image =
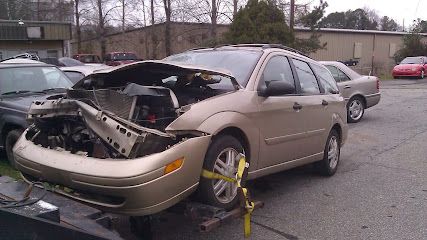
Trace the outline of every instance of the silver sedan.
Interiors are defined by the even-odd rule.
[[[342,63],[334,61],[324,61],[320,62],[329,69],[337,83],[340,91],[347,103],[347,117],[348,122],[352,123],[360,121],[364,114],[364,110],[373,106],[379,103],[381,96],[379,89],[379,79],[374,76],[365,76],[357,73]]]

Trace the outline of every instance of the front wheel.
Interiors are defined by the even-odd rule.
[[[232,136],[228,135],[220,135],[214,138],[206,154],[203,166],[204,169],[210,171],[229,177],[234,178],[237,172],[238,162],[236,158],[239,153],[244,153],[244,149],[239,140]],[[198,195],[200,200],[204,203],[228,210],[234,207],[238,200],[237,189],[237,184],[225,181],[225,180],[208,179],[202,177],[199,184]]]
[[[324,151],[324,156],[322,160],[318,162],[315,163],[315,166],[319,173],[326,176],[330,176],[334,175],[337,170],[340,158],[340,147],[341,145],[340,136],[334,128],[330,133],[328,137],[326,145]]]
[[[21,129],[16,129],[11,131],[6,135],[5,144],[5,148],[7,156],[9,162],[12,167],[15,167],[15,162],[12,149],[13,149],[13,147],[23,132]]]
[[[347,105],[347,119],[349,123],[355,123],[360,121],[364,114],[365,107],[364,104],[363,100],[359,97],[358,98],[357,96],[350,99]]]

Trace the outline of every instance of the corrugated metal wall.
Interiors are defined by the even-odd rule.
[[[357,33],[335,32],[322,32],[321,41],[327,43],[326,49],[320,50],[310,56],[317,60],[341,61],[354,60],[359,60],[358,65],[353,67],[357,71],[364,74],[368,74],[373,68],[374,74],[384,74],[389,72],[396,63],[392,57],[394,53],[392,46],[395,46],[395,50],[399,49],[402,44],[402,36],[394,34]],[[355,44],[361,44],[361,54],[360,58],[356,58],[355,53]],[[301,38],[308,38],[311,33],[303,31],[305,32],[296,32],[296,35]]]

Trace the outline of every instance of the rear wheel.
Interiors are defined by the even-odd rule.
[[[424,79],[425,75],[424,70],[422,70],[420,75],[420,79]]]
[[[326,176],[330,176],[334,175],[337,170],[340,158],[340,148],[341,144],[340,137],[338,133],[334,128],[330,133],[328,137],[326,145],[324,151],[324,156],[322,160],[318,162],[315,163],[315,166],[319,173]]]
[[[203,168],[210,171],[233,178],[237,172],[238,163],[236,156],[240,153],[244,153],[244,149],[239,140],[232,136],[228,135],[220,135],[215,137],[208,150],[204,161]],[[204,178],[202,177],[199,184],[199,193],[198,191],[199,199],[204,203],[229,210],[236,204],[238,199],[237,192],[237,184],[225,181],[226,180],[216,180]]]
[[[347,119],[349,123],[355,123],[359,121],[360,121],[364,114],[365,107],[363,99],[360,97],[357,96],[350,99],[347,105]]]
[[[7,157],[9,162],[12,167],[15,167],[15,162],[12,149],[13,149],[13,147],[23,132],[23,130],[19,129],[14,129],[16,130],[12,130],[6,135],[5,144],[5,148]]]

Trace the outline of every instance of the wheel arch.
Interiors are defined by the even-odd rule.
[[[334,130],[336,130],[340,138],[340,142],[342,140],[342,136],[343,132],[341,125],[338,123],[336,123],[332,126],[331,131]]]
[[[20,129],[24,130],[26,128],[21,125],[16,123],[5,123],[2,128],[1,131],[1,145],[4,146],[5,146],[6,138],[9,132],[13,130]]]
[[[260,134],[259,129],[254,122],[243,114],[238,112],[220,112],[210,117],[203,122],[196,130],[210,134],[215,138],[219,134],[229,134],[235,137],[242,142],[245,148],[245,152],[247,156],[251,163],[251,170],[257,168],[258,157],[258,153],[260,142]]]
[[[233,126],[230,126],[223,129],[216,133],[213,137],[214,139],[219,136],[222,135],[229,135],[234,137],[241,142],[245,151],[246,159],[250,160],[251,158],[251,148],[248,137],[247,136],[244,131],[237,127]]]
[[[357,93],[353,95],[349,98],[349,100],[347,104],[347,108],[352,99],[357,98],[363,99],[362,100],[362,102],[364,105],[365,110],[367,106],[367,101],[364,95],[360,93]]]

